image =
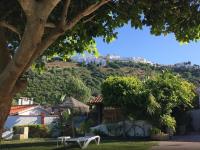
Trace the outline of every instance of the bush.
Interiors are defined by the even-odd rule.
[[[175,118],[170,116],[171,115],[163,115],[161,118],[161,120],[162,124],[171,129],[174,131],[175,131],[176,123],[176,122]]]
[[[95,123],[90,119],[86,121],[84,121],[84,122],[80,124],[80,131],[83,133],[89,133],[90,131],[90,127]]]
[[[117,69],[121,67],[116,63],[114,62],[109,62],[108,65],[109,67]]]
[[[153,135],[161,134],[162,133],[160,129],[156,128],[152,128],[150,131],[150,134]]]
[[[29,137],[32,138],[46,138],[50,136],[49,131],[47,126],[41,125],[24,125],[22,126],[14,126],[13,128],[14,134],[19,133],[18,131],[20,131],[20,128],[23,127],[29,127]]]

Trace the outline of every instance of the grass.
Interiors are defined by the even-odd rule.
[[[4,141],[0,146],[0,150],[65,150],[63,149],[72,150],[79,150],[81,149],[76,146],[72,148],[72,147],[65,148],[60,146],[58,149],[55,141],[43,139],[29,139],[31,140],[19,141]],[[138,142],[132,141],[125,141],[121,142],[117,141],[102,141],[98,146],[94,144],[90,144],[87,149],[88,150],[149,150],[153,145],[157,145],[156,144],[155,142],[151,142],[137,141]]]

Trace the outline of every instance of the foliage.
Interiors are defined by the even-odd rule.
[[[22,127],[28,127],[29,129],[29,133],[28,133],[30,138],[46,138],[50,136],[49,134],[49,130],[47,126],[41,125],[25,125],[21,126],[14,126],[13,129],[14,133],[17,133],[20,129]]]
[[[132,114],[137,113],[141,114],[142,113],[141,108],[140,106],[145,105],[140,97],[140,94],[142,90],[142,82],[136,77],[113,77],[111,76],[104,81],[102,85],[102,92],[104,100],[104,104],[108,106],[118,107],[122,109],[124,113],[124,115]],[[134,113],[133,112],[134,109]]]
[[[193,107],[193,101],[195,97],[195,86],[191,83],[190,83],[183,79],[179,75],[175,75],[167,71],[166,71],[161,74],[145,79],[142,83],[138,78],[134,77],[108,77],[102,85],[102,92],[104,100],[105,105],[121,108],[124,113],[129,116],[133,116],[135,120],[136,119],[144,119],[148,120],[155,126],[163,129],[170,128],[175,130],[176,124],[174,117],[172,117],[172,110],[178,107],[179,108],[184,107],[186,109]]]
[[[107,65],[108,67],[115,68],[116,69],[121,67],[117,64],[118,63],[113,62],[109,62]]]
[[[161,121],[162,125],[166,126],[168,128],[173,130],[174,131],[175,131],[176,123],[176,122],[175,118],[169,115],[164,115],[162,116],[161,117]]]
[[[17,95],[17,97],[23,96],[30,97],[34,98],[34,101],[39,103],[56,104],[60,103],[61,101],[61,97],[64,95],[69,96],[67,97],[71,96],[83,102],[84,102],[88,101],[91,95],[91,91],[90,90],[82,81],[82,80],[77,77],[72,76],[70,73],[58,68],[53,68],[42,74],[40,74],[36,72],[32,72],[29,76],[29,80],[27,89],[23,92]]]
[[[80,131],[83,133],[89,133],[90,131],[90,127],[94,124],[93,120],[89,119],[90,120],[85,120],[85,121],[81,123],[80,127]]]
[[[115,63],[121,67],[117,69],[108,67],[108,66],[103,67],[99,67],[93,64],[86,66],[79,66],[75,63],[67,62],[66,63],[62,62],[52,62],[56,64],[54,67],[49,67],[41,74],[36,72],[32,72],[28,75],[29,79],[28,87],[24,95],[23,93],[17,96],[30,96],[35,97],[34,101],[41,103],[47,103],[51,104],[55,102],[52,101],[60,102],[60,96],[68,93],[69,92],[64,93],[64,88],[59,91],[54,89],[56,85],[57,86],[64,84],[64,82],[60,82],[60,79],[52,83],[58,76],[64,80],[70,80],[72,77],[82,81],[91,91],[91,95],[96,95],[101,94],[101,85],[105,79],[111,76],[137,76],[140,80],[145,80],[160,73],[162,73],[162,69],[166,69],[171,70],[174,74],[178,74],[185,79],[193,83],[197,86],[200,86],[199,82],[200,80],[200,73],[198,73],[200,69],[190,68],[186,68],[173,70],[167,67],[163,68],[152,66],[148,64],[144,64],[132,62],[123,62],[115,61]],[[146,93],[151,104],[155,103],[157,101],[151,101],[156,98],[150,93]],[[48,88],[49,90],[42,93],[43,88],[39,88],[41,83],[45,84],[44,89]],[[185,75],[187,72],[191,74],[190,78]],[[149,111],[153,110],[153,107],[148,108],[148,112]],[[47,63],[47,67],[51,65],[51,63]],[[68,88],[70,85],[64,85]],[[80,100],[79,97],[77,99],[82,101],[82,97]],[[46,97],[45,93],[49,93]],[[155,106],[159,107],[159,105],[152,105]],[[61,68],[55,67],[57,65]],[[198,106],[196,102],[195,107]],[[56,91],[60,93],[53,94],[57,92]],[[148,113],[153,113],[152,111]],[[62,66],[58,64],[64,65]],[[50,76],[52,76],[50,80]]]
[[[166,71],[161,74],[151,78],[145,82],[145,84],[146,92],[152,95],[153,99],[157,102],[155,104],[160,106],[156,108],[156,112],[152,117],[152,121],[159,127],[163,126],[171,128],[175,131],[175,127],[176,123],[173,117],[171,117],[172,112],[175,108],[179,107],[183,107],[186,109],[193,107],[193,101],[195,97],[195,86],[191,83],[188,82],[180,77],[181,76],[171,74],[170,72]]]
[[[158,128],[152,128],[150,131],[150,135],[152,135],[161,134],[161,130]]]
[[[191,1],[185,0],[183,2],[175,1],[165,1],[163,0],[156,3],[153,1],[147,1],[143,0],[141,1],[111,1],[107,4],[95,11],[92,16],[86,17],[80,21],[78,23],[74,28],[67,32],[57,40],[57,42],[46,51],[45,54],[50,56],[56,53],[64,57],[68,54],[73,54],[74,51],[81,52],[84,50],[95,51],[94,40],[95,37],[102,36],[106,42],[110,42],[117,37],[117,32],[116,34],[115,29],[121,27],[129,22],[133,28],[137,28],[142,29],[143,26],[148,26],[151,30],[151,34],[158,35],[163,34],[165,35],[173,32],[175,35],[177,40],[184,42],[187,42],[191,40],[195,40],[199,39],[199,3],[194,0]],[[12,1],[8,3],[6,0],[2,0],[0,4],[0,17],[1,20],[5,20],[14,26],[18,29],[23,31],[25,27],[26,20],[25,15],[17,1]],[[86,8],[92,4],[100,1],[96,0],[86,0],[80,3],[80,2],[76,0],[71,2],[70,9],[68,16],[69,21]],[[64,3],[62,0],[50,15],[48,20],[54,23],[59,21]],[[9,42],[19,44],[19,40],[17,36],[13,34],[8,34]],[[47,30],[47,34],[51,31]],[[7,14],[9,11],[9,15]]]

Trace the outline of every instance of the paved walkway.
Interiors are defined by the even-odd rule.
[[[152,147],[152,149],[150,150],[200,150],[200,135],[195,135],[191,136],[179,136],[175,137],[170,141],[163,141],[159,142],[157,146]]]

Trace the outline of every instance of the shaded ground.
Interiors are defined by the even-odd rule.
[[[200,150],[200,135],[189,135],[187,136],[176,136],[170,141],[163,141],[159,142],[159,144],[155,146],[152,147],[151,150]]]

